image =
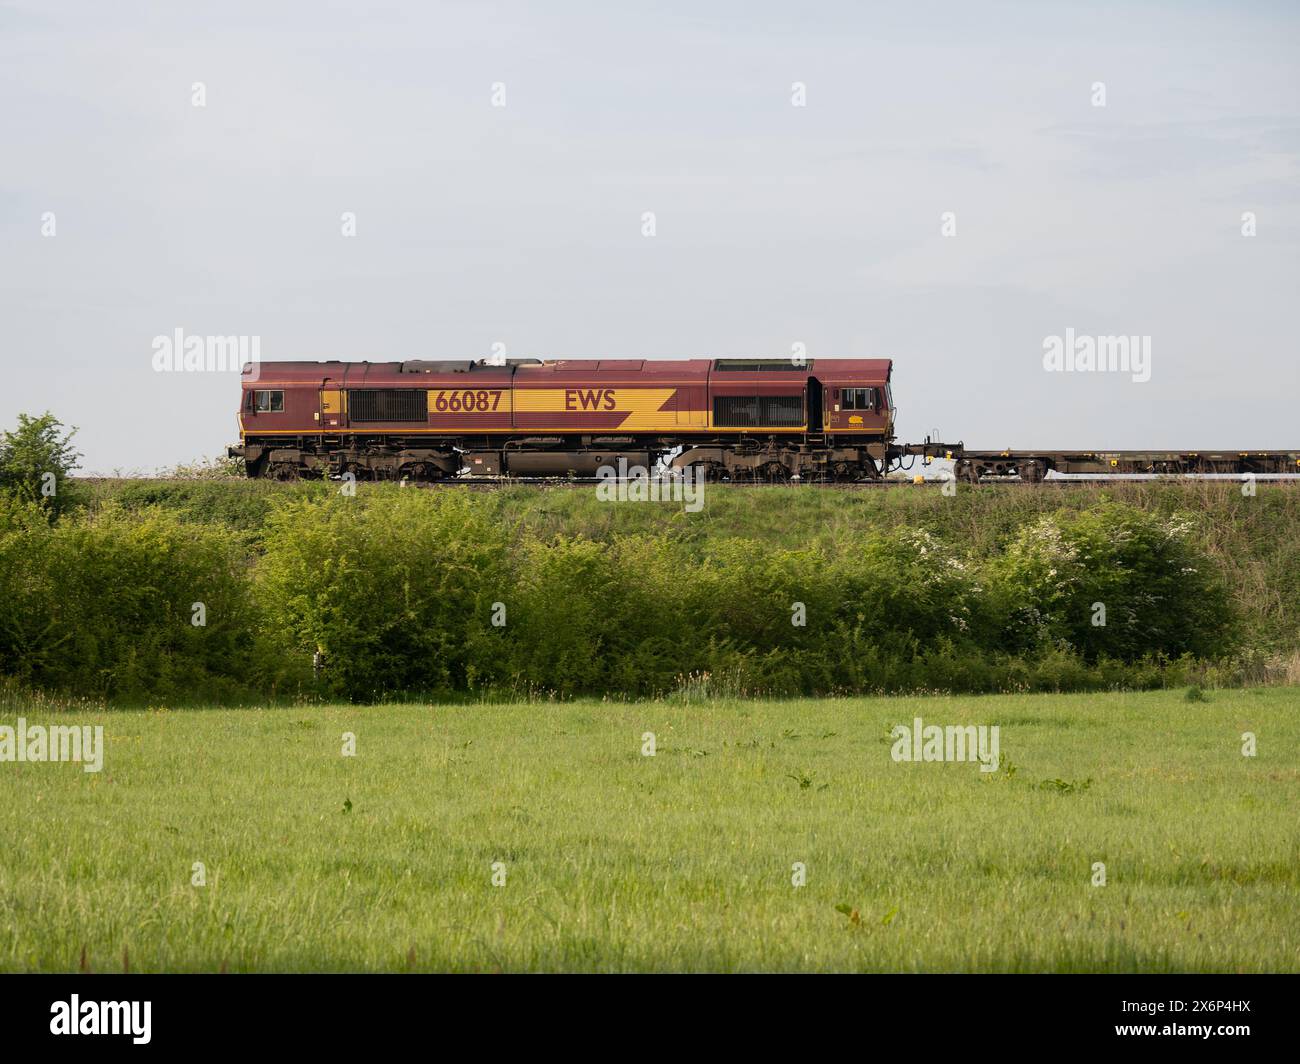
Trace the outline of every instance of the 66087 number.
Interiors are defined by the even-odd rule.
[[[439,391],[435,397],[433,406],[435,411],[445,413],[449,412],[456,413],[492,412],[498,410],[502,396],[502,390],[461,390]]]

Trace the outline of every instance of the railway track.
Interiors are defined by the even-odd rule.
[[[962,487],[990,487],[1035,488],[1065,490],[1072,486],[1126,483],[1178,482],[1185,483],[1223,483],[1239,486],[1247,480],[1245,474],[1113,474],[1109,475],[1066,475],[1035,481],[1009,477],[986,477],[975,483],[962,483]],[[596,478],[460,478],[437,481],[408,482],[406,486],[424,489],[494,490],[512,487],[538,487],[572,489],[594,489],[598,487],[644,483],[634,478],[600,480]],[[759,487],[764,489],[862,491],[875,491],[897,489],[931,489],[955,482],[955,478],[932,477],[919,480],[912,478],[891,478],[850,482],[784,480],[780,481],[708,482],[709,487]],[[1282,474],[1252,474],[1251,479],[1260,483],[1300,484],[1300,475]]]
[[[708,481],[709,487],[749,487],[854,491],[931,488],[957,483],[964,487],[993,487],[1064,489],[1074,485],[1169,482],[1242,484],[1248,481],[1270,484],[1300,484],[1300,474],[1280,473],[1158,473],[1154,474],[1100,473],[1096,474],[1050,474],[1041,479],[1024,479],[1015,475],[985,475],[976,480],[949,475],[930,475],[892,476],[876,480],[844,481],[784,479],[778,480]],[[646,478],[548,477],[459,477],[430,480],[401,481],[402,486],[424,489],[454,489],[472,491],[489,491],[513,487],[535,487],[581,489],[644,483]],[[153,477],[144,475],[121,477],[75,477],[74,481],[90,485],[125,483],[172,484],[179,485],[228,480],[245,483],[243,476],[217,477]],[[357,484],[388,483],[393,481],[358,480]],[[660,483],[672,484],[672,476],[663,476]],[[342,478],[330,477],[330,483],[341,484]]]

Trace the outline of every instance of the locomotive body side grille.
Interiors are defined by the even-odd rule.
[[[347,399],[351,422],[428,422],[428,391],[421,389],[368,389],[351,391]]]
[[[754,427],[800,427],[803,423],[803,397],[799,395],[789,396],[714,396],[714,426],[719,427],[741,428]]]

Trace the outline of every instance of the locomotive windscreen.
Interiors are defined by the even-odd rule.
[[[427,391],[422,389],[371,389],[350,391],[348,398],[349,419],[354,423],[361,422],[428,422]]]

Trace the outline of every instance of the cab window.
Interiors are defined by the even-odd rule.
[[[258,412],[283,412],[284,391],[280,390],[258,390],[253,393],[253,400],[249,405]]]
[[[871,411],[875,409],[875,389],[866,388],[842,389],[842,409],[847,410],[854,410]]]

